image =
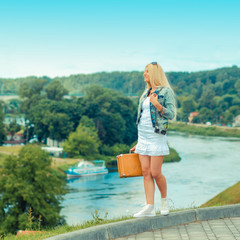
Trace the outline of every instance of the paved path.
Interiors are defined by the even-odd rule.
[[[167,227],[160,229],[145,232],[134,235],[130,235],[126,237],[120,238],[115,238],[115,240],[240,240],[240,217],[233,217],[229,218],[225,218],[213,220],[201,221],[197,221],[192,223],[184,224],[179,225],[171,227]]]

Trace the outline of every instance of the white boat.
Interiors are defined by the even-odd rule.
[[[64,172],[67,174],[67,178],[75,178],[92,175],[104,174],[108,173],[108,170],[105,165],[105,161],[103,160],[96,160],[92,161],[82,161],[80,162],[76,165],[72,167],[71,167],[66,171]]]

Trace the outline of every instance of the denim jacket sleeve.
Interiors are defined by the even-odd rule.
[[[175,116],[175,97],[173,92],[172,89],[170,89],[168,88],[164,97],[165,98],[164,103],[164,107],[163,105],[164,109],[163,107],[164,112],[163,114],[159,113],[160,115],[161,116],[162,116],[168,119],[172,120]]]

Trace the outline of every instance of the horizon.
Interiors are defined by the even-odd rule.
[[[35,75],[21,76],[12,78],[10,77],[0,77],[0,79],[15,79],[24,78],[35,77],[39,78],[43,77],[47,77],[51,79],[58,78],[65,78],[69,77],[73,75],[86,75],[102,73],[106,73],[110,74],[114,72],[121,72],[125,73],[130,72],[145,72],[143,71],[134,70],[130,71],[125,71],[117,70],[115,71],[103,71],[88,73],[77,73],[68,75],[64,75],[60,76],[51,77],[47,75],[38,75],[40,76]],[[194,73],[208,71],[213,71],[218,70],[224,68],[231,68],[235,66],[238,68],[240,68],[240,66],[238,66],[235,64],[231,65],[233,66],[223,66],[218,68],[210,69],[206,69],[195,71],[163,71],[166,73],[177,72],[181,73],[180,72]]]
[[[0,40],[0,78],[17,78],[31,76],[48,76],[52,78],[80,74],[91,74],[100,72],[127,71],[143,71],[146,64],[153,61],[159,62],[165,72],[192,72],[210,70],[233,65],[240,66],[240,42],[236,40],[240,38],[239,26],[240,20],[238,10],[240,6],[240,2],[233,0],[208,1],[204,0],[199,3],[188,0],[167,2],[162,0],[151,0],[147,3],[141,0],[123,1],[113,1],[107,0],[86,2],[75,0],[70,1],[64,0],[38,0],[34,1],[26,0],[10,0],[1,2],[0,28],[3,36]]]

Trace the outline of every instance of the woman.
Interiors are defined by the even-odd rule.
[[[166,131],[168,124],[168,119],[173,119],[175,116],[175,98],[173,92],[162,68],[157,62],[152,62],[145,67],[144,80],[147,83],[146,88],[139,100],[138,115],[136,123],[138,126],[138,142],[130,151],[138,153],[141,164],[144,182],[144,186],[146,198],[146,204],[143,209],[133,216],[136,217],[155,216],[154,204],[155,180],[161,194],[161,215],[169,215],[169,209],[167,199],[167,186],[165,177],[161,172],[164,155],[169,155],[169,149],[167,143]]]

